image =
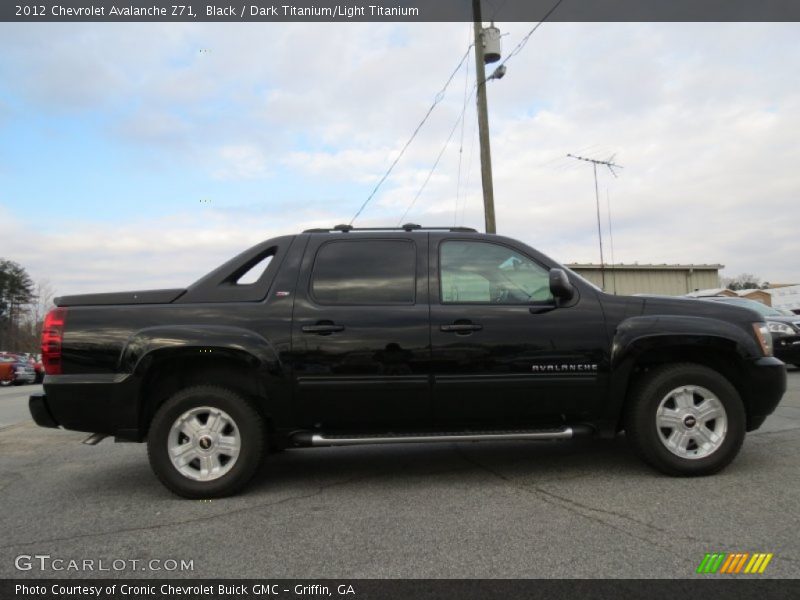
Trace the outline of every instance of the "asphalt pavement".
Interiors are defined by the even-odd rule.
[[[0,428],[25,421],[30,419],[30,414],[28,408],[28,398],[32,392],[42,392],[42,386],[39,384],[35,385],[25,385],[0,387]]]
[[[767,552],[775,554],[763,577],[799,577],[800,571],[800,370],[789,371],[789,391],[777,411],[758,432],[748,435],[739,457],[717,476],[689,479],[664,477],[644,465],[628,450],[623,436],[611,441],[460,443],[290,450],[269,458],[251,486],[238,497],[207,502],[178,499],[161,486],[150,471],[144,445],[106,442],[94,447],[79,444],[86,434],[38,428],[26,418],[0,431],[0,577],[115,577],[396,578],[523,578],[554,577],[675,578],[716,576],[694,574],[706,552]],[[16,401],[0,389],[0,423],[15,419]],[[64,560],[60,572],[24,558],[38,554]],[[192,570],[163,571],[170,561],[191,561]],[[91,560],[93,570],[69,570],[71,561]],[[27,395],[35,386],[12,389]]]

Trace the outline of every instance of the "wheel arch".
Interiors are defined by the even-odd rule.
[[[285,397],[285,379],[277,353],[269,342],[250,331],[232,327],[176,327],[168,329],[142,330],[130,339],[122,355],[120,369],[131,372],[137,382],[135,430],[128,436],[140,441],[146,438],[153,415],[162,404],[179,390],[196,385],[212,385],[225,387],[240,394],[253,404],[270,428],[281,408],[279,400]]]
[[[606,426],[613,426],[605,433],[612,435],[621,429],[631,392],[646,373],[655,366],[678,363],[690,363],[702,365],[717,372],[730,381],[741,397],[749,418],[748,395],[742,367],[751,349],[741,330],[730,325],[735,331],[730,335],[722,335],[717,332],[646,333],[636,336],[626,336],[630,331],[619,331],[614,339],[612,354],[612,371],[608,407],[605,418]]]

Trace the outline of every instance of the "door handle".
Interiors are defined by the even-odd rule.
[[[440,331],[444,332],[465,333],[469,333],[482,330],[482,325],[469,323],[453,323],[455,324],[443,325],[440,326]]]
[[[316,323],[318,324],[303,326],[301,330],[305,333],[311,333],[321,335],[328,335],[335,332],[340,332],[345,330],[344,326],[331,323]]]

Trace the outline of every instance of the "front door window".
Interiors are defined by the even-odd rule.
[[[442,302],[448,304],[528,304],[553,300],[549,288],[549,275],[547,269],[515,251],[502,245],[484,242],[462,241],[447,241],[442,244],[440,252],[441,290]]]

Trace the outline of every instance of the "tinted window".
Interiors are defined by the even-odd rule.
[[[520,304],[552,300],[549,288],[549,274],[547,270],[530,259],[504,246],[484,242],[452,241],[441,244],[440,253],[441,295],[443,303],[479,303]]]
[[[356,241],[337,241],[324,244],[317,253],[312,275],[311,290],[315,300],[321,304],[372,305],[377,304],[412,304],[415,297],[415,247],[412,242],[401,240],[360,240]]]

